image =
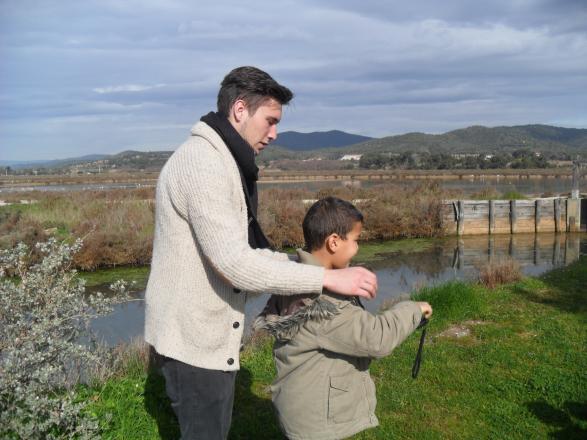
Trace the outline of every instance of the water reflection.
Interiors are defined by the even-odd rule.
[[[475,280],[478,276],[479,268],[488,263],[511,257],[517,261],[526,275],[538,275],[553,268],[569,264],[578,260],[580,255],[587,255],[587,234],[538,234],[450,237],[431,240],[427,246],[419,246],[417,250],[389,252],[383,252],[376,254],[374,259],[368,263],[369,267],[377,273],[379,285],[378,297],[374,300],[364,302],[366,308],[375,313],[384,301],[412,291],[420,287],[457,279],[462,280]],[[114,313],[95,321],[94,327],[107,343],[112,344],[142,336],[144,321],[144,302],[136,301],[118,306]],[[246,321],[250,323],[253,317],[261,311],[269,295],[260,295],[249,300],[246,307]],[[138,296],[143,297],[144,292],[140,292]]]

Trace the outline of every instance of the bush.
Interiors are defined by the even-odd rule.
[[[84,283],[71,268],[74,255],[82,246],[81,239],[70,245],[51,240],[37,244],[34,249],[23,243],[0,252],[0,438],[19,439],[93,438],[98,436],[98,422],[84,411],[85,403],[75,400],[73,387],[90,368],[104,361],[106,352],[97,345],[89,329],[90,319],[109,312],[113,303],[121,297],[104,298],[101,294],[86,297]],[[40,256],[38,263],[32,258],[36,250]],[[124,290],[123,285],[119,283],[120,290]]]
[[[515,260],[511,258],[509,258],[496,262],[489,263],[479,270],[479,282],[489,288],[493,288],[499,285],[514,282],[521,279],[522,275],[519,263]]]

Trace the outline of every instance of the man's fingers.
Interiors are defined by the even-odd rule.
[[[368,299],[372,299],[376,297],[377,291],[377,284],[376,279],[364,279],[359,287],[359,295]]]
[[[377,278],[374,273],[364,268],[364,276],[363,285],[365,289],[369,295],[369,298],[375,298],[377,291],[378,286],[377,282]]]
[[[350,268],[330,270],[326,270],[323,284],[325,288],[334,292],[344,295],[351,295],[360,296],[369,299],[375,298],[377,290],[377,279],[375,274],[364,268],[360,267],[350,267]]]

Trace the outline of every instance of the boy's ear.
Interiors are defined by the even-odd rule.
[[[335,253],[338,249],[339,244],[340,240],[341,239],[339,235],[335,233],[333,233],[326,238],[325,243],[326,248],[329,253]]]

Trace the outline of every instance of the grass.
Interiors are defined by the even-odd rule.
[[[429,326],[422,367],[417,381],[409,376],[416,352],[419,335],[413,335],[389,357],[372,363],[371,374],[377,386],[379,427],[356,435],[355,439],[468,439],[587,438],[587,350],[587,258],[583,257],[568,268],[555,270],[539,278],[529,278],[491,290],[478,284],[450,283],[417,291],[416,298],[429,301],[434,306],[434,316]],[[120,377],[81,391],[80,397],[91,402],[90,410],[100,418],[106,439],[178,439],[177,426],[164,392],[163,380],[154,371],[136,366]],[[242,367],[238,376],[231,439],[273,439],[281,437],[272,411],[268,387],[274,375],[270,340],[260,340],[248,345],[242,355]],[[466,336],[457,337],[449,331],[456,327],[467,329]]]
[[[353,261],[360,263],[364,263],[383,258],[391,253],[406,252],[414,253],[426,251],[434,244],[434,240],[430,238],[414,238],[410,239],[403,239],[390,241],[370,242],[361,243],[357,256],[353,258]]]
[[[122,279],[130,283],[135,282],[133,289],[141,290],[147,287],[146,286],[150,270],[150,266],[125,266],[123,267],[119,267],[107,269],[102,269],[91,272],[82,272],[78,275],[86,281],[86,287],[95,287],[109,284],[117,280]]]
[[[75,257],[75,264],[78,269],[89,271],[108,267],[145,265],[151,261],[154,226],[154,188],[141,188],[130,190],[50,192],[35,191],[11,196],[13,202],[21,199],[34,200],[34,204],[0,206],[0,248],[12,247],[21,240],[31,246],[52,236],[65,240],[84,238],[84,247]],[[363,236],[365,240],[375,241],[405,238],[440,236],[443,232],[441,200],[449,196],[437,183],[423,182],[416,188],[388,184],[367,189],[331,188],[314,191],[307,190],[269,189],[260,191],[259,218],[265,232],[277,249],[303,246],[302,220],[308,207],[303,201],[333,195],[349,200],[360,199],[364,201],[359,206],[366,218]]]
[[[500,194],[495,188],[491,187],[487,187],[483,189],[470,195],[470,198],[476,200],[524,200],[528,198],[523,194],[518,191],[513,187],[510,189]]]

